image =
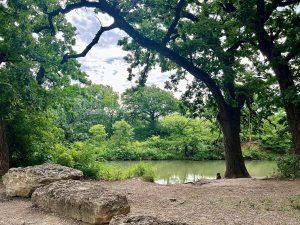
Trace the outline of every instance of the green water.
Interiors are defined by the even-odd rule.
[[[142,161],[151,165],[155,168],[156,174],[155,182],[162,184],[173,184],[178,183],[193,182],[199,180],[197,179],[206,178],[211,179],[215,178],[217,173],[221,173],[223,177],[225,170],[225,163],[223,160],[213,161],[200,161],[178,160],[173,160],[169,161]],[[263,177],[272,175],[276,170],[276,163],[272,161],[246,161],[246,166],[249,172],[252,177]],[[136,161],[115,161],[113,162],[108,162],[108,164],[118,166],[122,168],[125,168],[133,164],[140,163]]]

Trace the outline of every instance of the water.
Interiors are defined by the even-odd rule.
[[[215,179],[217,173],[221,173],[222,178],[225,171],[225,161],[221,160],[215,161],[200,161],[178,160],[164,161],[141,161],[154,166],[156,174],[155,182],[162,184],[172,184],[189,182],[193,182],[203,178],[211,179]],[[252,177],[263,177],[272,175],[276,171],[277,167],[275,162],[271,161],[246,161],[246,166],[248,171]],[[140,162],[136,161],[114,161],[112,162],[108,162],[109,165],[114,165],[123,168],[129,167],[129,166]]]

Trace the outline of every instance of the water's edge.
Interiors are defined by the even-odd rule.
[[[179,183],[194,182],[202,178],[209,179],[215,179],[218,172],[223,176],[225,169],[225,161],[223,160],[192,161],[188,160],[163,160],[161,161],[115,161],[105,162],[109,165],[112,165],[120,167],[125,168],[137,163],[142,162],[152,165],[155,169],[156,173],[155,182],[162,184],[172,184]],[[270,176],[276,172],[277,167],[275,161],[256,160],[252,161],[245,161],[248,170],[251,176],[256,177],[263,177]]]

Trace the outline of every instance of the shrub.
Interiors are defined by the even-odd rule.
[[[124,170],[121,169],[121,168],[114,166],[109,166],[102,163],[103,164],[99,164],[98,178],[105,180],[111,181],[120,180],[124,179]]]
[[[124,120],[121,120],[114,123],[113,128],[113,135],[111,136],[111,140],[112,144],[119,146],[123,146],[128,144],[133,138],[133,129],[131,125],[129,124]]]
[[[289,200],[291,200],[291,206],[295,209],[300,210],[300,195],[296,195],[298,196],[293,197]]]
[[[300,177],[300,156],[289,154],[291,155],[286,155],[277,159],[277,163],[279,175],[284,178],[293,178]]]
[[[92,126],[89,130],[90,134],[91,132],[92,137],[91,139],[94,144],[98,145],[105,141],[107,135],[105,130],[105,126],[100,124],[99,124]]]
[[[54,151],[51,153],[52,157],[52,161],[59,164],[71,167],[73,167],[80,170],[84,173],[85,176],[93,178],[97,178],[98,177],[99,167],[99,158],[96,153],[97,148],[96,148],[88,143],[84,142],[75,142],[75,143],[71,145],[70,145],[68,149],[66,146],[60,145],[56,145]]]
[[[109,160],[139,160],[140,158],[137,152],[135,151],[133,151],[125,146],[121,147],[115,147],[117,146],[111,148],[105,149],[107,150],[100,154],[104,159]]]
[[[221,151],[205,150],[200,150],[202,151],[197,151],[195,155],[194,155],[192,159],[195,160],[217,160],[224,159],[224,153]]]
[[[127,178],[138,177],[142,177],[144,181],[154,182],[155,172],[154,168],[151,166],[147,164],[143,163],[137,163],[139,164],[132,165],[128,170],[125,176]]]
[[[276,114],[268,117],[268,120],[264,119],[262,124],[260,130],[259,134],[257,135],[262,144],[263,149],[264,148],[280,154],[285,153],[291,148],[291,139],[290,132],[288,132],[288,127],[284,112],[280,112]],[[272,123],[268,122],[272,120]]]
[[[131,166],[127,169],[126,169],[119,167],[108,165],[104,163],[100,163],[98,167],[99,171],[98,172],[98,178],[105,180],[113,181],[118,180],[129,179],[135,177],[142,177],[143,180],[151,182],[154,182],[155,172],[153,168],[153,167],[144,163],[139,163]]]
[[[73,155],[71,155],[66,152],[65,152],[61,154],[57,157],[56,163],[58,163],[58,164],[70,167],[74,167],[74,160],[72,156]]]

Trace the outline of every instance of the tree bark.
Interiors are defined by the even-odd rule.
[[[9,167],[9,149],[6,136],[5,124],[4,121],[0,120],[0,175],[2,175],[8,171]]]
[[[250,177],[250,176],[246,168],[242,154],[240,136],[240,120],[241,112],[239,108],[234,108],[230,106],[226,106],[226,108],[220,110],[218,116],[218,120],[222,128],[224,139],[225,155],[226,167],[225,178],[246,178]]]

